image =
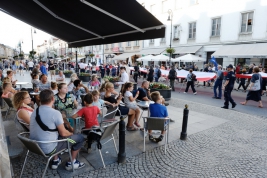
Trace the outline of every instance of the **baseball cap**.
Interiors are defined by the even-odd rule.
[[[228,68],[232,68],[233,70],[233,66],[234,65],[230,64],[226,67]]]

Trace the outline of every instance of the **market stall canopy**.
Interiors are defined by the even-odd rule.
[[[231,45],[225,45],[219,48],[216,52],[211,55],[218,58],[258,58],[267,58],[267,43],[257,43],[255,44],[249,44]]]
[[[170,60],[173,62],[204,62],[207,60],[204,58],[202,58],[195,55],[189,54],[183,56]]]
[[[195,53],[203,47],[201,46],[190,46],[186,47],[178,47],[174,48],[175,50],[175,54],[184,54],[191,53]]]
[[[125,59],[132,57],[130,56],[138,55],[138,51],[137,53],[124,53],[119,55],[115,55],[114,59],[113,57],[112,60],[127,60]]]
[[[78,63],[81,59],[85,59],[87,57],[78,57],[77,59]],[[76,58],[75,58],[70,61],[75,62],[76,62]]]
[[[0,0],[0,10],[30,25],[67,42],[69,47],[78,47],[103,44],[108,44],[118,42],[141,40],[149,39],[162,38],[165,36],[165,25],[164,25],[140,4],[135,0],[87,0],[22,0]]]
[[[140,54],[166,54],[166,50],[165,52],[166,48],[151,48],[153,49],[149,48],[146,48],[142,50],[141,49]]]

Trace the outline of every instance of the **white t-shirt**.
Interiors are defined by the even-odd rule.
[[[65,79],[65,75],[63,73],[63,76],[61,76],[57,75],[56,80],[64,81]]]
[[[81,69],[85,69],[87,66],[87,64],[83,63],[79,63],[79,65]]]
[[[31,60],[29,63],[28,61],[28,66],[31,67],[35,66],[34,65],[34,64]]]
[[[124,95],[124,101],[126,105],[132,104],[136,103],[133,101],[132,103],[129,98],[130,97],[134,95],[129,91],[126,91]]]

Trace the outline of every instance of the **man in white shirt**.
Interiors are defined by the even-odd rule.
[[[32,71],[33,69],[34,63],[31,61],[28,62],[29,70]]]
[[[115,83],[115,85],[123,85],[121,87],[121,91],[122,91],[124,84],[129,81],[129,76],[126,72],[126,70],[124,66],[122,67],[120,67],[120,74],[121,78],[120,76],[120,81]]]
[[[131,71],[129,67],[126,63],[127,62],[123,62],[123,65],[121,66],[125,67],[125,70],[127,73],[129,77],[131,73]]]
[[[83,73],[85,72],[85,69],[87,66],[88,65],[82,62],[80,64],[79,62],[80,72]]]
[[[60,82],[61,83],[65,81],[65,74],[64,76],[63,71],[59,71],[59,74],[56,78],[56,82]]]

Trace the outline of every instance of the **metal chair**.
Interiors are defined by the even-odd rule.
[[[10,110],[16,110],[13,106],[12,102],[10,98],[2,98],[6,104],[8,108],[5,115],[5,120],[7,116],[9,114]]]
[[[149,109],[148,107],[144,107],[138,106],[142,111],[138,120],[138,123],[143,115],[143,112],[146,111],[150,110]],[[136,102],[141,102],[141,100],[136,99]]]
[[[115,117],[116,117],[116,114],[118,110],[119,112],[118,107],[118,106],[114,107],[109,107],[108,106],[107,113],[101,117],[99,117],[100,119],[100,125],[101,127],[102,123],[109,123],[117,121]]]
[[[111,138],[101,145],[103,145],[107,143],[112,140],[113,140],[114,145],[117,155],[118,153],[118,152],[116,144],[113,133],[116,127],[119,122],[119,121],[115,122],[114,122],[110,124],[104,126],[101,128],[105,131],[102,134],[101,138],[100,139],[100,143],[102,139],[103,140],[109,137],[111,137]],[[105,165],[102,154],[101,149],[98,149],[101,159],[103,166],[104,169],[105,167]],[[81,131],[88,131],[92,129],[90,129],[84,129]]]
[[[166,131],[165,136],[164,152],[166,155],[166,147],[168,143],[169,131],[169,126],[170,118],[166,118],[152,117],[143,117],[144,123],[144,147],[143,152],[145,152],[145,139],[147,134],[145,133],[149,130],[164,130]],[[168,123],[165,122],[168,121]]]
[[[17,135],[20,140],[28,150],[27,151],[23,165],[21,172],[20,177],[22,177],[26,162],[27,162],[27,158],[31,156],[29,156],[29,152],[30,152],[34,153],[43,157],[48,161],[44,164],[46,164],[45,169],[42,175],[42,178],[45,176],[50,160],[55,156],[63,152],[68,149],[69,154],[71,162],[72,162],[72,171],[74,171],[74,167],[73,162],[71,155],[70,146],[68,140],[68,139],[57,140],[53,141],[37,141],[29,139],[30,132],[24,132]],[[68,146],[68,148],[65,148],[51,155],[46,155],[39,146],[38,144],[40,143],[43,144],[51,143],[55,143],[58,142],[67,142]]]
[[[22,127],[24,130],[24,131],[29,132],[29,124],[26,123],[18,120],[18,122]]]

